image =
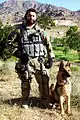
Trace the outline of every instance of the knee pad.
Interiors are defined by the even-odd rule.
[[[22,81],[21,86],[22,89],[25,89],[30,88],[30,84],[29,81]]]
[[[39,84],[44,84],[42,83],[47,84],[48,84],[49,80],[49,77],[46,71],[41,71],[43,72],[39,71],[36,71],[36,75],[35,76],[38,83]]]

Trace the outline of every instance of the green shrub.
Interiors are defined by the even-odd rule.
[[[80,67],[78,66],[72,66],[71,69],[73,71],[80,71]]]

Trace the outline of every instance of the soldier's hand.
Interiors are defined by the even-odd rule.
[[[54,58],[49,57],[47,61],[46,61],[44,65],[45,65],[45,68],[50,69],[52,67],[54,60]]]

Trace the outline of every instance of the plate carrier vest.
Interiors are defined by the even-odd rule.
[[[40,56],[45,57],[47,56],[47,54],[46,46],[44,46],[44,41],[42,37],[42,35],[40,31],[41,30],[37,30],[33,28],[32,29],[28,29],[25,27],[26,28],[22,28],[21,31],[20,45],[18,46],[20,46],[20,50],[22,54],[26,54],[31,57],[42,57]]]

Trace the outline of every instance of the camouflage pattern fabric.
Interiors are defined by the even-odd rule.
[[[21,81],[22,96],[23,98],[27,98],[30,94],[30,83],[32,78],[36,78],[37,82],[39,85],[40,96],[46,99],[47,98],[48,100],[49,94],[49,74],[47,70],[46,68],[45,70],[44,64],[39,62],[38,58],[33,58],[35,59],[29,58],[28,64],[26,65],[27,64],[22,65],[19,60],[18,64],[17,62],[16,64],[16,68],[15,66],[16,72],[17,72],[19,77]],[[42,69],[41,67],[42,65]]]
[[[21,47],[20,43],[22,35],[21,32],[23,29],[23,25],[21,25],[20,29],[17,30],[13,32],[12,33],[9,37],[9,45],[13,45],[13,47],[15,43],[17,44],[17,48],[14,50],[13,53],[15,56],[15,51],[16,53],[16,58],[18,55],[19,60],[18,64],[17,62],[15,68],[15,69],[18,74],[19,77],[21,81],[21,85],[22,95],[23,98],[27,98],[30,94],[30,83],[32,78],[35,77],[37,81],[38,85],[39,83],[39,88],[40,94],[42,98],[47,98],[48,100],[49,94],[49,74],[47,70],[44,65],[44,61],[43,60],[41,64],[38,58],[42,56],[40,56],[32,58],[29,56],[27,56],[27,53],[25,53],[25,55],[22,53],[19,52],[21,52],[20,45]],[[31,31],[33,28],[36,32],[37,30],[41,36],[43,43],[44,47],[45,46],[47,53],[46,57],[47,59],[49,58],[53,58],[55,57],[53,51],[52,52],[52,47],[48,36],[46,35],[48,34],[44,35],[44,31],[43,31],[36,25],[34,25],[32,29],[31,27],[29,31]],[[16,49],[17,49],[17,53],[16,50]],[[19,54],[17,55],[18,52]],[[44,60],[44,55],[43,58]],[[27,57],[25,57],[26,55]],[[27,29],[27,26],[26,27]]]

